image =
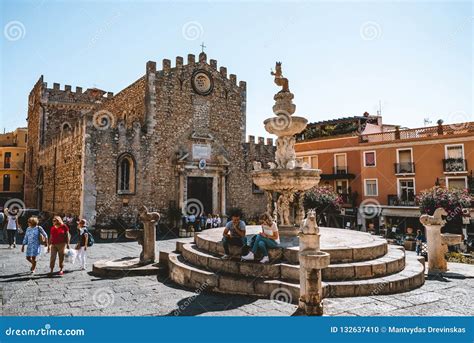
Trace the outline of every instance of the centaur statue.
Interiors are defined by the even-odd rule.
[[[271,71],[271,75],[275,76],[275,81],[274,79],[275,84],[282,87],[283,88],[279,91],[281,92],[289,92],[289,84],[288,79],[283,77],[282,73],[281,62],[276,62],[276,72]]]

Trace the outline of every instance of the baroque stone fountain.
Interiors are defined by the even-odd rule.
[[[330,257],[328,253],[320,251],[320,235],[316,220],[316,215],[315,211],[309,211],[307,217],[301,224],[300,230],[290,218],[290,204],[295,200],[295,194],[299,192],[299,208],[301,213],[302,207],[303,192],[319,184],[321,170],[313,169],[296,159],[295,146],[295,135],[303,131],[307,124],[307,118],[293,116],[297,107],[292,102],[294,96],[289,90],[288,79],[282,76],[281,62],[276,62],[276,71],[271,73],[275,78],[275,83],[283,88],[274,97],[275,103],[273,110],[275,117],[268,118],[264,122],[266,131],[277,136],[275,162],[269,162],[270,169],[262,169],[260,162],[254,162],[254,169],[252,173],[253,182],[261,189],[265,191],[268,198],[267,211],[272,213],[274,201],[273,195],[277,193],[276,210],[278,214],[280,235],[282,236],[282,242],[296,236],[299,236],[300,287],[299,312],[308,315],[323,315],[322,301],[323,297],[321,279],[321,269],[327,268],[330,262]]]
[[[271,71],[275,78],[275,83],[283,88],[274,96],[275,103],[273,107],[274,117],[269,118],[264,121],[266,131],[277,136],[276,144],[275,163],[269,162],[270,169],[262,169],[260,162],[254,162],[254,169],[251,175],[255,184],[267,194],[267,211],[273,214],[274,194],[278,194],[276,201],[280,234],[282,236],[294,236],[298,235],[298,229],[290,216],[290,205],[295,199],[295,194],[303,192],[319,184],[321,170],[312,168],[296,158],[295,147],[295,135],[301,132],[305,129],[308,122],[306,118],[294,116],[296,106],[292,101],[294,96],[289,89],[288,79],[282,76],[281,62],[276,62],[276,72]]]

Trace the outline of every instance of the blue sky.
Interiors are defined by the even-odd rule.
[[[86,88],[95,87],[116,93],[144,74],[146,61],[153,60],[160,65],[163,58],[185,57],[189,53],[198,54],[204,40],[208,57],[215,59],[241,80],[247,81],[247,134],[265,135],[261,122],[272,114],[273,94],[278,90],[269,72],[276,60],[283,62],[283,72],[290,82],[290,89],[295,95],[296,113],[314,121],[361,114],[366,111],[375,114],[381,101],[384,122],[412,127],[422,127],[424,118],[430,118],[434,124],[440,117],[448,123],[473,120],[473,2],[284,2],[254,1],[238,2],[88,1],[20,1],[2,0],[0,7],[1,38],[0,128],[9,130],[26,125],[27,99],[30,90],[42,73],[50,86],[53,82]]]

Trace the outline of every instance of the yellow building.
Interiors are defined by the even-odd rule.
[[[26,152],[27,134],[27,128],[19,128],[14,131],[2,134],[0,134],[0,205],[2,205],[8,200],[14,198],[23,199],[23,195],[24,173]]]

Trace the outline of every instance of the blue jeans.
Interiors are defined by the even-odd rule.
[[[243,237],[230,237],[232,238],[223,237],[222,241],[226,255],[230,255],[229,245],[233,245],[241,247],[247,244],[247,240],[245,236]]]
[[[278,244],[275,240],[259,235],[257,235],[254,243],[252,247],[252,252],[255,254],[259,248],[262,252],[264,256],[268,256],[268,253],[267,248],[275,248],[279,245]]]

